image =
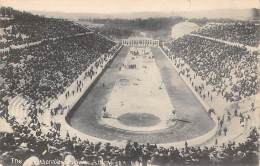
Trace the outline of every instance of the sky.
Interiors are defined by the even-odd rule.
[[[120,13],[143,12],[164,12],[198,10],[225,9],[260,8],[260,0],[0,0],[2,6],[9,6],[21,10],[30,11],[35,10],[39,11],[56,12],[79,13]]]

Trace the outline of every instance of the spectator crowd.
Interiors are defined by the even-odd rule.
[[[14,45],[18,45],[46,39],[39,44],[18,49],[14,49],[1,53],[0,76],[3,82],[0,86],[0,118],[4,119],[12,128],[12,132],[0,132],[0,164],[8,165],[13,164],[12,158],[24,161],[30,157],[35,156],[40,160],[48,161],[64,161],[66,156],[71,155],[78,161],[86,165],[126,165],[141,164],[145,166],[149,164],[166,165],[217,165],[221,164],[234,165],[257,165],[258,159],[258,134],[256,129],[252,129],[246,142],[237,144],[233,142],[226,144],[207,147],[193,147],[186,143],[181,149],[174,147],[167,148],[159,147],[155,144],[143,144],[129,141],[125,147],[114,146],[109,143],[94,143],[87,140],[82,140],[78,137],[67,134],[65,139],[61,137],[60,123],[51,122],[51,129],[46,132],[42,132],[42,125],[38,118],[44,110],[40,110],[37,106],[41,105],[50,99],[56,99],[58,95],[64,93],[67,87],[92,64],[97,68],[101,63],[98,59],[114,53],[110,50],[117,44],[95,33],[86,34],[79,36],[75,35],[89,31],[69,21],[42,17],[16,11],[9,8],[1,8],[0,13],[1,17],[7,17],[11,19],[0,19],[0,27],[4,33],[0,33],[0,49]],[[250,53],[246,49],[192,36],[187,36],[167,44],[174,58],[182,58],[198,75],[202,77],[218,91],[229,100],[234,100],[253,95],[257,92],[258,85],[256,71],[257,58],[255,53]],[[17,121],[15,117],[10,115],[7,109],[9,105],[8,98],[12,98],[19,95],[31,102],[26,123],[22,124]],[[84,75],[91,78],[95,73],[94,67]],[[77,81],[77,91],[81,91],[82,82]],[[66,98],[75,92],[67,93]],[[55,40],[47,40],[50,38],[58,38]]]
[[[173,147],[167,148],[159,147],[155,144],[141,144],[129,141],[125,147],[121,147],[113,146],[109,143],[103,144],[101,142],[97,143],[93,143],[86,140],[82,140],[76,136],[71,136],[67,133],[66,139],[61,139],[59,129],[54,127],[47,134],[43,134],[40,127],[32,128],[24,125],[18,124],[14,118],[7,114],[3,116],[11,125],[13,129],[14,133],[0,132],[0,161],[4,164],[8,165],[13,164],[12,158],[23,162],[30,157],[35,156],[42,161],[48,161],[52,162],[52,165],[60,165],[68,155],[72,155],[79,164],[84,165],[118,165],[122,166],[135,165],[141,165],[145,166],[149,164],[162,165],[241,165],[257,165],[258,161],[258,151],[259,147],[258,142],[259,135],[255,127],[252,129],[245,143],[239,143],[231,142],[227,144],[199,147],[189,146],[187,142],[183,146],[181,149]]]
[[[29,13],[17,11],[10,8],[1,7],[0,14],[1,18],[10,18],[8,19],[0,19],[0,49],[3,49],[7,47],[14,46],[31,43],[33,42],[37,42],[41,40],[52,38],[56,38],[69,35],[89,32],[89,30],[78,25],[72,22],[62,19],[47,18],[37,15],[33,15]]]
[[[214,87],[213,91],[215,91],[220,94],[228,101],[237,101],[250,96],[255,95],[258,91],[259,86],[257,76],[257,65],[258,61],[257,56],[257,52],[252,52],[248,51],[245,47],[235,46],[230,45],[220,42],[195,36],[187,35],[165,45],[169,48],[168,53],[171,59],[177,59],[177,66],[184,66],[184,64],[188,64],[189,66],[197,75],[193,77],[200,76],[206,83],[206,85],[210,85]],[[196,91],[201,93],[205,88],[204,86],[194,87]],[[189,76],[189,68],[185,68],[187,69],[183,69],[182,74]],[[203,95],[208,96],[209,92]],[[191,80],[196,78],[190,78]]]
[[[2,76],[5,79],[6,89],[10,94],[12,96],[20,94],[25,98],[33,101],[37,104],[42,104],[39,102],[44,102],[49,98],[55,98],[64,91],[66,87],[70,85],[75,79],[103,54],[108,54],[108,50],[115,45],[114,43],[94,34],[87,34],[84,36],[79,36],[56,40],[43,42],[38,45],[15,50],[11,50],[8,52],[4,53],[6,64],[1,70]]]
[[[260,37],[260,24],[254,23],[255,22],[242,21],[238,21],[236,22],[226,23],[222,23],[210,24],[204,28],[199,29],[196,33],[197,34],[204,36],[220,39],[225,40],[232,42],[235,42],[250,46],[256,47],[259,45]]]

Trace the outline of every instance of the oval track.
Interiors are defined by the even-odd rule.
[[[106,70],[96,83],[82,98],[73,109],[69,115],[68,121],[72,127],[80,131],[89,135],[108,140],[130,140],[142,143],[148,142],[153,143],[166,143],[185,140],[197,137],[207,132],[214,127],[214,123],[208,116],[203,107],[191,91],[185,84],[183,80],[180,78],[168,59],[163,54],[159,48],[154,48],[152,49],[157,66],[158,67],[163,81],[172,104],[176,109],[178,117],[188,119],[191,123],[183,121],[178,121],[175,125],[170,128],[149,132],[138,132],[128,131],[111,127],[100,123],[101,112],[103,107],[107,102],[116,80],[120,78],[120,74],[118,71],[118,67],[123,63],[129,49],[130,48],[124,47]],[[104,83],[106,87],[102,87]]]

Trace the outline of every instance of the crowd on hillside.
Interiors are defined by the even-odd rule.
[[[257,93],[259,87],[258,83],[257,74],[257,52],[250,53],[246,48],[237,46],[232,46],[224,43],[211,40],[194,36],[187,35],[172,42],[165,45],[170,49],[168,53],[171,58],[177,59],[177,66],[184,66],[184,64],[188,64],[192,70],[197,74],[194,76],[189,76],[189,68],[185,68],[180,74],[182,74],[193,78],[190,78],[191,82],[197,76],[200,76],[206,83],[206,85],[210,85],[214,87],[213,91],[217,91],[217,94],[221,94],[228,101],[237,101],[242,99],[253,95]],[[199,94],[206,88],[203,86],[199,86],[194,88]],[[201,95],[209,96],[211,92]]]
[[[0,14],[1,18],[11,18],[9,19],[0,19],[0,50],[12,46],[16,46],[33,42],[37,42],[45,39],[62,37],[77,34],[89,32],[89,30],[82,27],[72,22],[65,20],[61,19],[47,18],[35,15],[30,14],[25,12],[21,12],[8,8],[1,7]]]
[[[260,43],[260,24],[258,24],[251,22],[246,21],[248,22],[237,21],[239,22],[229,23],[210,24],[204,28],[199,29],[196,33],[197,34],[204,36],[220,39],[239,43],[250,46],[257,47]]]
[[[121,28],[105,25],[104,26],[100,26],[94,27],[95,31],[100,32],[100,33],[113,39],[124,39],[129,37],[134,34],[133,30]]]

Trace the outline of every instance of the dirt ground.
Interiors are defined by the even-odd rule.
[[[165,115],[171,111],[174,108],[179,119],[183,119],[185,121],[177,121],[174,125],[157,129],[152,131],[148,130],[140,131],[131,130],[131,128],[123,128],[119,126],[112,126],[109,124],[105,123],[101,116],[103,107],[108,105],[111,100],[120,101],[120,98],[113,97],[114,86],[118,84],[118,80],[122,79],[126,79],[126,74],[118,69],[127,59],[129,49],[128,47],[124,47],[93,87],[87,92],[73,109],[73,113],[68,122],[76,129],[89,135],[109,140],[119,140],[117,141],[128,140],[137,141],[141,143],[149,142],[152,143],[166,143],[190,139],[204,134],[214,127],[214,123],[208,116],[202,105],[200,103],[176,72],[168,59],[163,54],[159,48],[152,48],[152,52],[154,56],[153,63],[151,63],[153,70],[156,68],[157,74],[150,75],[151,83],[151,90],[155,87],[154,91],[159,94],[160,98],[154,98],[152,105],[157,105],[152,109],[154,110],[151,114],[159,117],[161,121],[165,121],[160,114],[163,110],[159,108],[167,108]],[[144,107],[150,108],[147,102],[143,102],[142,96],[130,104],[132,105],[138,103]],[[135,71],[133,70],[127,74],[127,80],[132,80],[136,79]],[[133,110],[133,106],[130,111],[125,110],[120,116],[130,112],[138,112],[138,110]],[[160,83],[162,90],[158,89]],[[159,114],[155,114],[157,108]],[[141,110],[140,111],[145,113],[149,112]],[[127,92],[123,95],[127,97]],[[159,73],[159,77],[155,76]],[[135,79],[130,79],[131,76]],[[133,75],[130,74],[132,71]]]

